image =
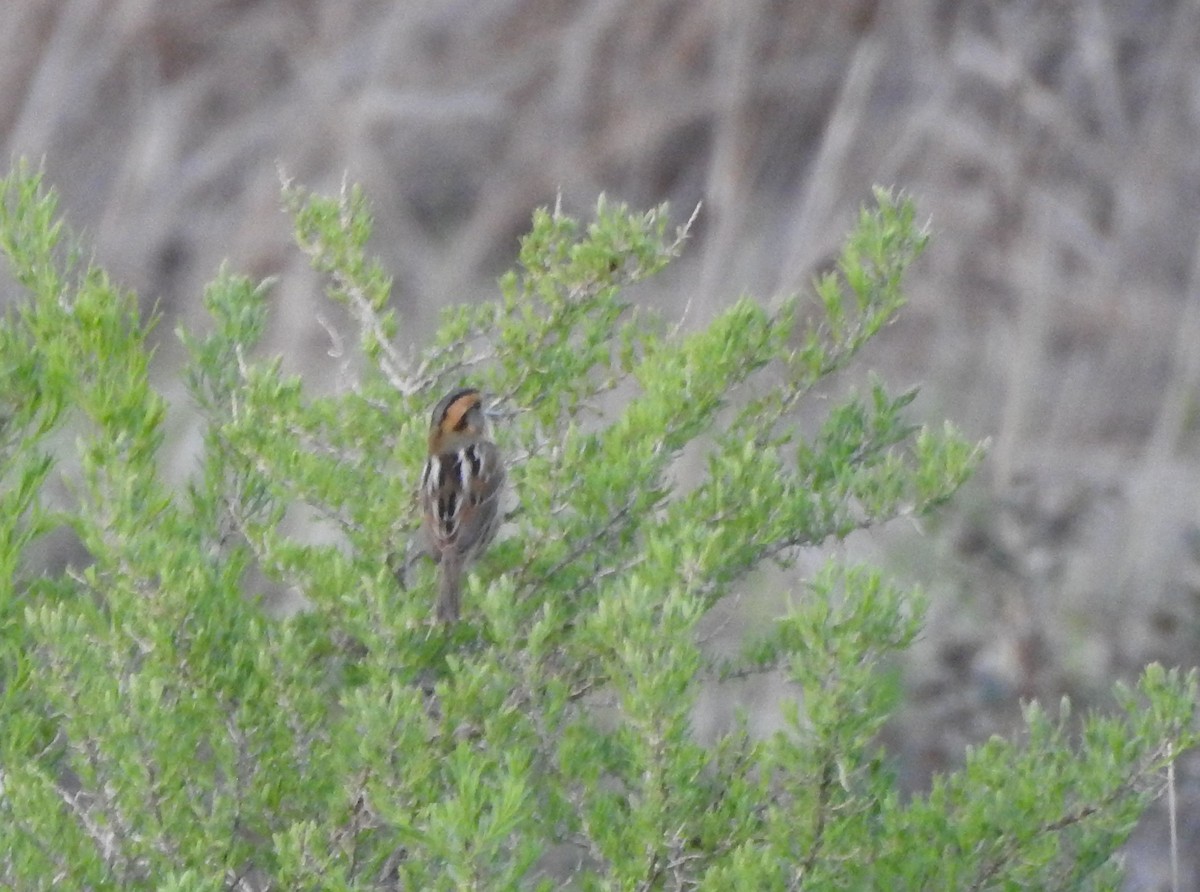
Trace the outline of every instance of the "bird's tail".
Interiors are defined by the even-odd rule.
[[[458,622],[460,615],[460,605],[463,561],[450,555],[444,555],[440,563],[440,578],[438,598],[436,608],[436,614],[438,621],[446,624]]]

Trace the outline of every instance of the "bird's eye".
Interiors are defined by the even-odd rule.
[[[435,425],[443,431],[461,433],[467,431],[472,424],[471,415],[479,409],[481,401],[478,392],[471,389],[464,389],[448,396],[438,405],[439,412],[435,412]]]

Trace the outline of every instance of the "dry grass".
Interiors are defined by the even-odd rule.
[[[282,276],[270,346],[321,380],[334,380],[317,284],[289,245],[288,223],[278,209],[277,161],[309,187],[335,189],[345,175],[365,185],[377,208],[377,249],[394,272],[410,340],[427,332],[441,303],[489,295],[534,207],[562,192],[568,208],[585,211],[600,190],[642,206],[669,199],[683,212],[705,201],[692,257],[650,298],[703,315],[746,288],[765,295],[801,288],[827,257],[875,181],[912,190],[933,222],[936,243],[912,281],[912,307],[871,358],[898,381],[924,381],[926,411],[953,417],[994,444],[988,468],[941,533],[897,549],[938,572],[928,581],[938,596],[927,643],[915,659],[913,721],[901,729],[916,779],[1005,718],[1016,694],[1089,693],[1151,658],[1194,661],[1200,572],[1196,400],[1200,377],[1200,100],[1200,7],[1184,0],[1042,2],[817,0],[499,0],[439,3],[368,0],[10,0],[0,5],[0,130],[8,153],[42,157],[73,224],[83,227],[116,277],[180,320],[198,319],[200,290],[226,256],[241,270]],[[1184,765],[1180,782],[1185,853],[1197,800]],[[1133,887],[1154,888],[1158,859],[1134,860]],[[937,718],[938,738],[921,736],[930,710]]]

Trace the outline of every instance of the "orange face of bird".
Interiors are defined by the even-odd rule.
[[[431,455],[455,449],[460,442],[482,436],[485,432],[485,420],[482,396],[475,388],[464,388],[450,393],[439,402],[432,413],[429,440],[429,448]]]

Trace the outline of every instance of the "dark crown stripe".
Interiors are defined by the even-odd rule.
[[[434,426],[441,426],[444,422],[449,421],[455,429],[461,429],[465,424],[465,417],[470,408],[482,402],[478,389],[471,387],[465,387],[451,392],[438,403],[433,414],[432,422]]]

